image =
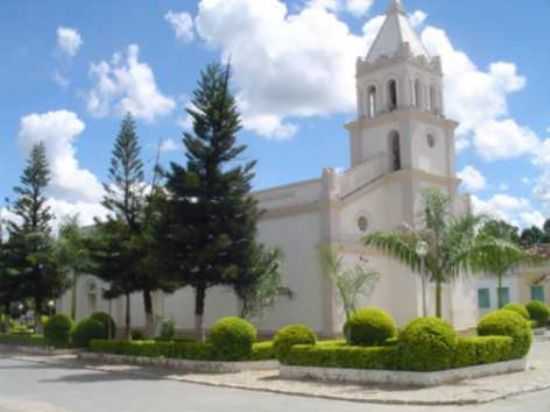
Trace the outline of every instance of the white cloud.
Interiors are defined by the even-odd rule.
[[[231,56],[238,93],[246,126],[259,133],[276,138],[287,137],[296,132],[294,127],[284,120],[288,117],[309,117],[352,112],[355,108],[355,63],[358,56],[365,55],[383,20],[378,17],[376,25],[369,22],[365,27],[365,33],[360,36],[351,33],[349,27],[330,10],[339,7],[340,2],[327,1],[310,3],[296,13],[291,14],[281,0],[235,0],[230,2],[223,0],[201,0],[196,23],[198,35],[210,45],[220,49],[225,57]]]
[[[472,199],[472,205],[475,213],[485,214],[494,218],[504,220],[512,224],[524,227],[532,226],[534,224],[539,225],[544,222],[544,218],[542,214],[532,206],[530,202],[527,198],[517,197],[507,194],[497,194],[487,200],[483,200],[473,194]]]
[[[65,27],[57,27],[57,45],[60,50],[68,56],[73,57],[77,55],[83,43],[82,37],[76,29]]]
[[[468,165],[461,171],[457,175],[463,182],[463,183],[467,191],[476,192],[485,189],[486,185],[486,180],[479,170],[472,166]]]
[[[461,123],[457,132],[460,139],[466,139],[473,136],[473,145],[477,152],[486,160],[496,160],[516,157],[531,153],[538,143],[536,135],[527,128],[519,125],[513,119],[509,118],[507,98],[512,93],[522,90],[526,84],[526,79],[517,73],[517,65],[507,62],[493,62],[486,71],[479,69],[465,52],[455,49],[444,30],[429,26],[422,33],[422,40],[432,55],[441,55],[445,77],[445,99],[448,116]],[[495,135],[500,132],[505,133],[505,137]]]
[[[74,112],[63,110],[40,114],[30,114],[21,118],[19,133],[19,140],[26,154],[30,152],[32,146],[40,142],[44,142],[52,174],[52,183],[51,188],[52,194],[66,200],[82,200],[94,202],[99,202],[103,192],[102,186],[94,174],[80,166],[76,155],[75,141],[85,129],[85,125]]]
[[[520,126],[512,119],[506,119],[502,120],[490,120],[476,128],[474,139],[474,143],[480,156],[488,161],[522,156],[536,152],[540,145],[538,137],[528,128]]]
[[[360,17],[366,15],[372,6],[375,0],[346,0],[346,9],[352,14],[357,17]]]
[[[189,13],[183,12],[176,13],[170,10],[164,17],[166,21],[170,24],[175,33],[177,39],[185,43],[188,43],[192,41],[194,37],[193,25],[193,21],[192,17]]]
[[[183,145],[179,142],[174,139],[169,138],[171,139],[165,139],[161,142],[160,149],[161,152],[167,152],[176,151],[182,149],[183,149]]]
[[[423,25],[428,16],[426,13],[420,10],[416,10],[416,11],[412,13],[409,17],[409,21],[412,27],[414,28],[418,28]]]
[[[53,79],[56,84],[63,88],[65,88],[69,86],[70,84],[70,80],[64,75],[60,72],[59,71],[55,71],[53,75]]]
[[[59,226],[59,225],[66,217],[78,215],[79,219],[79,224],[82,226],[88,226],[94,224],[94,218],[104,218],[107,216],[108,212],[101,204],[96,202],[76,201],[68,201],[52,197],[47,200],[48,207],[50,206],[55,216],[55,220],[53,223],[54,234]]]
[[[172,112],[175,107],[175,100],[162,94],[158,88],[153,71],[148,64],[139,61],[139,47],[135,45],[129,45],[126,56],[115,52],[110,62],[104,61],[91,64],[90,75],[95,83],[94,87],[87,93],[87,107],[89,112],[98,117],[104,117],[112,113],[121,115],[129,111],[137,118],[150,122],[154,121],[157,117],[166,115]]]

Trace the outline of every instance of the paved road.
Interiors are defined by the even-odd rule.
[[[277,395],[265,393],[216,388],[167,380],[160,380],[145,376],[117,373],[108,373],[75,367],[70,365],[51,365],[19,360],[7,357],[0,357],[0,412],[212,412],[289,412],[387,412],[391,411],[406,412],[540,412],[550,412],[550,391],[539,393],[486,405],[461,407],[419,407],[378,405],[343,402]]]

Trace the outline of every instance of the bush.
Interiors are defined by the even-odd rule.
[[[45,339],[42,335],[22,334],[0,334],[0,344],[14,345],[25,346],[35,346],[42,347],[47,346]]]
[[[279,360],[283,360],[294,345],[313,345],[317,342],[317,337],[313,330],[306,326],[301,324],[297,324],[284,327],[277,332],[273,340],[273,346],[276,355]]]
[[[253,344],[251,359],[249,360],[256,361],[271,360],[276,358],[273,343],[272,341],[263,342]]]
[[[160,338],[164,340],[170,340],[175,338],[176,333],[176,329],[175,322],[172,320],[165,320],[164,322],[163,320],[161,327]]]
[[[70,334],[73,324],[71,320],[67,315],[61,314],[57,314],[50,317],[48,321],[44,327],[44,336],[47,343],[53,346],[58,347],[68,347],[70,339]]]
[[[107,331],[102,323],[97,320],[91,318],[87,318],[80,321],[74,328],[71,333],[71,338],[73,346],[80,348],[87,348],[92,340],[97,339],[107,339]]]
[[[397,369],[398,353],[397,347],[393,346],[368,347],[360,346],[352,346],[348,345],[344,342],[321,342],[315,345],[294,345],[281,362],[285,364],[295,366],[319,367],[334,368],[357,369],[388,370],[393,370]]]
[[[529,320],[530,319],[530,315],[525,305],[519,304],[513,304],[511,303],[506,305],[501,309],[506,310],[508,310],[513,311],[517,313],[522,316],[525,320]]]
[[[383,310],[376,308],[365,308],[359,310],[352,315],[345,325],[346,337],[349,341],[351,345],[366,346],[375,346],[384,344],[387,340],[395,337],[397,332],[397,327],[393,318]]]
[[[252,324],[245,320],[237,317],[226,317],[217,321],[212,328],[209,335],[208,340],[214,348],[220,360],[229,361],[238,361],[250,358],[253,345],[256,339],[257,334],[256,329]]]
[[[530,319],[535,320],[540,328],[541,327],[544,326],[547,322],[550,316],[550,311],[546,305],[542,302],[538,301],[530,301],[526,306],[526,308],[529,313]]]
[[[443,370],[451,368],[458,340],[457,335],[452,326],[440,319],[436,318],[420,318],[409,323],[399,336],[399,342],[397,347],[400,353],[400,369],[412,371],[432,371]]]
[[[103,312],[96,312],[91,315],[90,318],[91,319],[98,321],[102,324],[105,330],[105,336],[109,339],[114,339],[116,335],[116,324],[112,316],[107,313]]]
[[[94,352],[107,353],[118,355],[142,357],[152,357],[150,358],[160,357],[176,359],[199,360],[216,360],[214,349],[210,344],[198,342],[167,342],[145,341],[120,341],[98,340],[92,340],[90,343],[90,350]]]
[[[131,331],[131,339],[137,341],[141,341],[145,340],[145,335],[143,331],[138,329],[134,329],[132,330]]]
[[[480,365],[505,361],[511,359],[513,340],[507,336],[489,336],[485,337],[459,337],[453,360],[453,368],[459,368]]]
[[[529,352],[533,338],[531,329],[528,322],[518,314],[512,311],[506,310],[498,310],[484,316],[480,321],[477,328],[478,335],[483,336],[508,336],[513,339],[512,350],[510,354],[511,359],[523,358]]]

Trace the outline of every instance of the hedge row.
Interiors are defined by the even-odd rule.
[[[0,344],[4,344],[26,346],[39,346],[43,347],[47,346],[46,340],[42,335],[32,334],[0,334]]]
[[[375,346],[369,347],[348,345],[344,342],[337,343],[333,342],[326,343],[322,342],[315,345],[297,345],[292,348],[283,361],[286,365],[297,366],[354,369],[387,370],[400,370],[429,371],[472,366],[505,361],[513,359],[512,354],[512,338],[503,336],[493,336],[489,337],[471,337],[459,338],[455,349],[448,359],[448,367],[435,368],[430,365],[423,368],[416,363],[412,363],[398,346]]]
[[[226,351],[218,351],[211,343],[168,341],[164,342],[154,341],[124,341],[92,340],[90,344],[90,350],[93,352],[105,353],[118,355],[155,358],[159,357],[175,359],[180,359],[204,361],[234,361],[265,360],[274,359],[273,342],[265,342],[253,344],[251,353],[237,359],[234,354],[230,354]]]

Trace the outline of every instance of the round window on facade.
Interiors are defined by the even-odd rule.
[[[430,148],[436,147],[435,146],[436,142],[435,138],[432,134],[428,134],[427,137],[427,143]]]
[[[360,216],[357,223],[360,232],[366,232],[368,228],[368,219],[364,216]]]

